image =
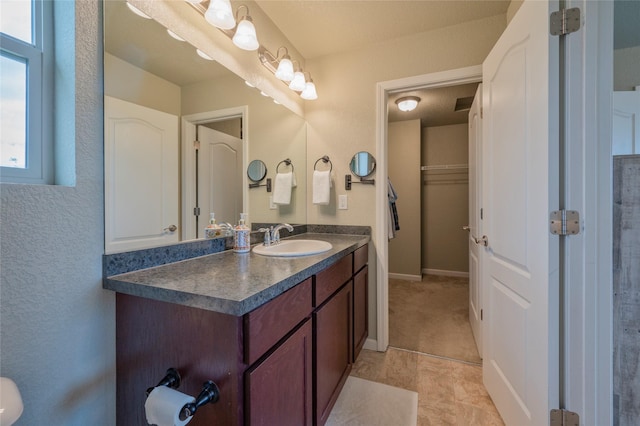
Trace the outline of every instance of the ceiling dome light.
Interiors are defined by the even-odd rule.
[[[233,13],[231,5],[229,0],[211,0],[207,10],[204,16],[207,21],[212,25],[220,29],[229,30],[235,27],[236,23]]]
[[[292,80],[290,84],[289,83],[289,88],[294,91],[303,91],[306,87],[306,83],[304,75],[301,71],[296,71]]]
[[[127,2],[126,4],[129,9],[134,13],[139,16],[146,19],[153,19],[148,15],[146,14],[136,7],[131,4]]]
[[[208,55],[199,49],[196,49],[197,54],[202,58],[206,60],[213,61],[213,58]]]
[[[310,79],[306,84],[306,85],[300,96],[301,96],[302,99],[309,100],[316,100],[318,97],[315,86],[312,79]]]
[[[408,96],[397,99],[395,102],[401,111],[406,112],[414,110],[417,106],[421,99],[415,96]]]
[[[239,23],[238,22],[237,28],[232,40],[235,45],[240,48],[244,50],[250,51],[257,50],[259,46],[259,42],[258,42],[255,28],[249,15],[245,15]]]

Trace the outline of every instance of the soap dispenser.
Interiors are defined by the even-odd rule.
[[[204,231],[204,235],[206,239],[210,239],[218,237],[221,235],[222,231],[221,227],[216,223],[215,214],[216,213],[212,212],[211,211],[210,216],[209,224],[205,227]]]
[[[244,253],[249,252],[250,248],[250,230],[246,223],[247,213],[241,213],[239,223],[234,230],[234,251],[238,253]]]

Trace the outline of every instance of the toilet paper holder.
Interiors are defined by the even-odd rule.
[[[181,410],[179,416],[180,420],[185,420],[195,414],[198,408],[208,403],[216,403],[219,399],[220,392],[218,387],[213,381],[209,380],[203,384],[202,390],[193,402],[185,404]],[[156,386],[148,388],[146,392],[147,397],[155,387],[161,386],[166,386],[173,389],[177,389],[181,383],[181,377],[178,371],[174,368],[169,368],[164,376]]]

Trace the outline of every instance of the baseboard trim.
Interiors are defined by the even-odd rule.
[[[369,338],[367,338],[363,346],[363,348],[368,350],[377,351],[378,349],[377,343],[377,339]]]
[[[423,274],[432,275],[446,276],[455,277],[464,277],[468,278],[469,276],[469,272],[455,271],[446,270],[432,269],[426,269],[426,268],[422,270]],[[389,274],[390,276],[391,278],[391,274]]]
[[[389,272],[388,277],[392,279],[397,279],[411,281],[421,281],[422,279],[422,275],[401,274],[394,273],[390,273]]]

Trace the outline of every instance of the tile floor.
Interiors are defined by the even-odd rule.
[[[365,379],[417,392],[418,396],[418,425],[452,425],[461,426],[474,425],[491,426],[504,424],[493,404],[482,383],[482,371],[480,366],[441,358],[390,347],[385,353],[373,351],[363,350],[353,368],[351,375]]]

